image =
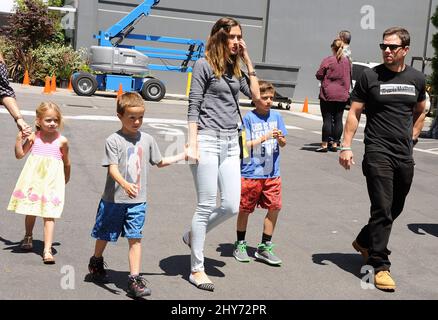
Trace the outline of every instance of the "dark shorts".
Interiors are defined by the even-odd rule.
[[[281,177],[262,179],[255,179],[245,178],[241,177],[241,194],[240,207],[239,211],[243,213],[251,213],[255,210],[256,206],[259,207],[270,210],[280,210],[282,206],[281,191]]]
[[[141,203],[128,204],[122,203],[114,203],[101,200],[99,204],[96,216],[96,221],[91,234],[92,237],[101,240],[116,242],[120,235],[129,239],[139,239],[143,237],[142,232],[145,220],[147,204],[145,202]]]

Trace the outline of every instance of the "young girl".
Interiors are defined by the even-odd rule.
[[[44,219],[44,239],[43,262],[50,265],[55,263],[51,248],[52,244],[54,227],[54,219],[60,217],[63,209],[64,203],[65,184],[70,180],[70,162],[68,152],[68,140],[59,134],[58,129],[62,129],[63,121],[59,107],[51,102],[42,102],[36,110],[36,132],[26,136],[19,133],[16,138],[15,153],[17,159],[22,159],[30,150],[30,154],[19,177],[7,209],[25,215],[25,236],[21,243],[21,249],[32,250],[32,233],[37,215]]]

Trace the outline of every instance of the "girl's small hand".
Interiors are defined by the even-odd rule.
[[[21,135],[22,140],[27,140],[25,139],[29,138],[32,134],[31,128],[30,130],[24,130],[19,133],[20,137]]]

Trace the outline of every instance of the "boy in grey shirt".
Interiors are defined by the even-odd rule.
[[[169,157],[163,158],[154,137],[139,130],[142,124],[145,110],[143,98],[137,93],[129,92],[122,95],[117,101],[117,115],[122,124],[122,129],[112,134],[106,140],[105,155],[101,165],[108,168],[107,178],[103,195],[98,207],[95,224],[91,234],[96,240],[94,255],[90,259],[88,267],[90,280],[105,280],[106,272],[104,268],[103,253],[108,241],[116,242],[120,235],[128,239],[129,247],[129,261],[130,271],[127,294],[135,298],[150,295],[151,291],[146,285],[145,279],[140,276],[141,248],[141,241],[146,212],[147,188],[147,177],[148,169],[147,162],[160,168],[185,159],[185,152]]]

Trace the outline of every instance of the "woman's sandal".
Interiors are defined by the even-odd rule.
[[[55,260],[52,254],[52,251],[50,250],[46,251],[43,251],[43,263],[46,264],[55,264]]]
[[[201,283],[196,281],[195,277],[191,274],[190,274],[189,278],[189,282],[193,284],[199,289],[213,292],[214,290],[214,284],[211,282],[207,282]]]

